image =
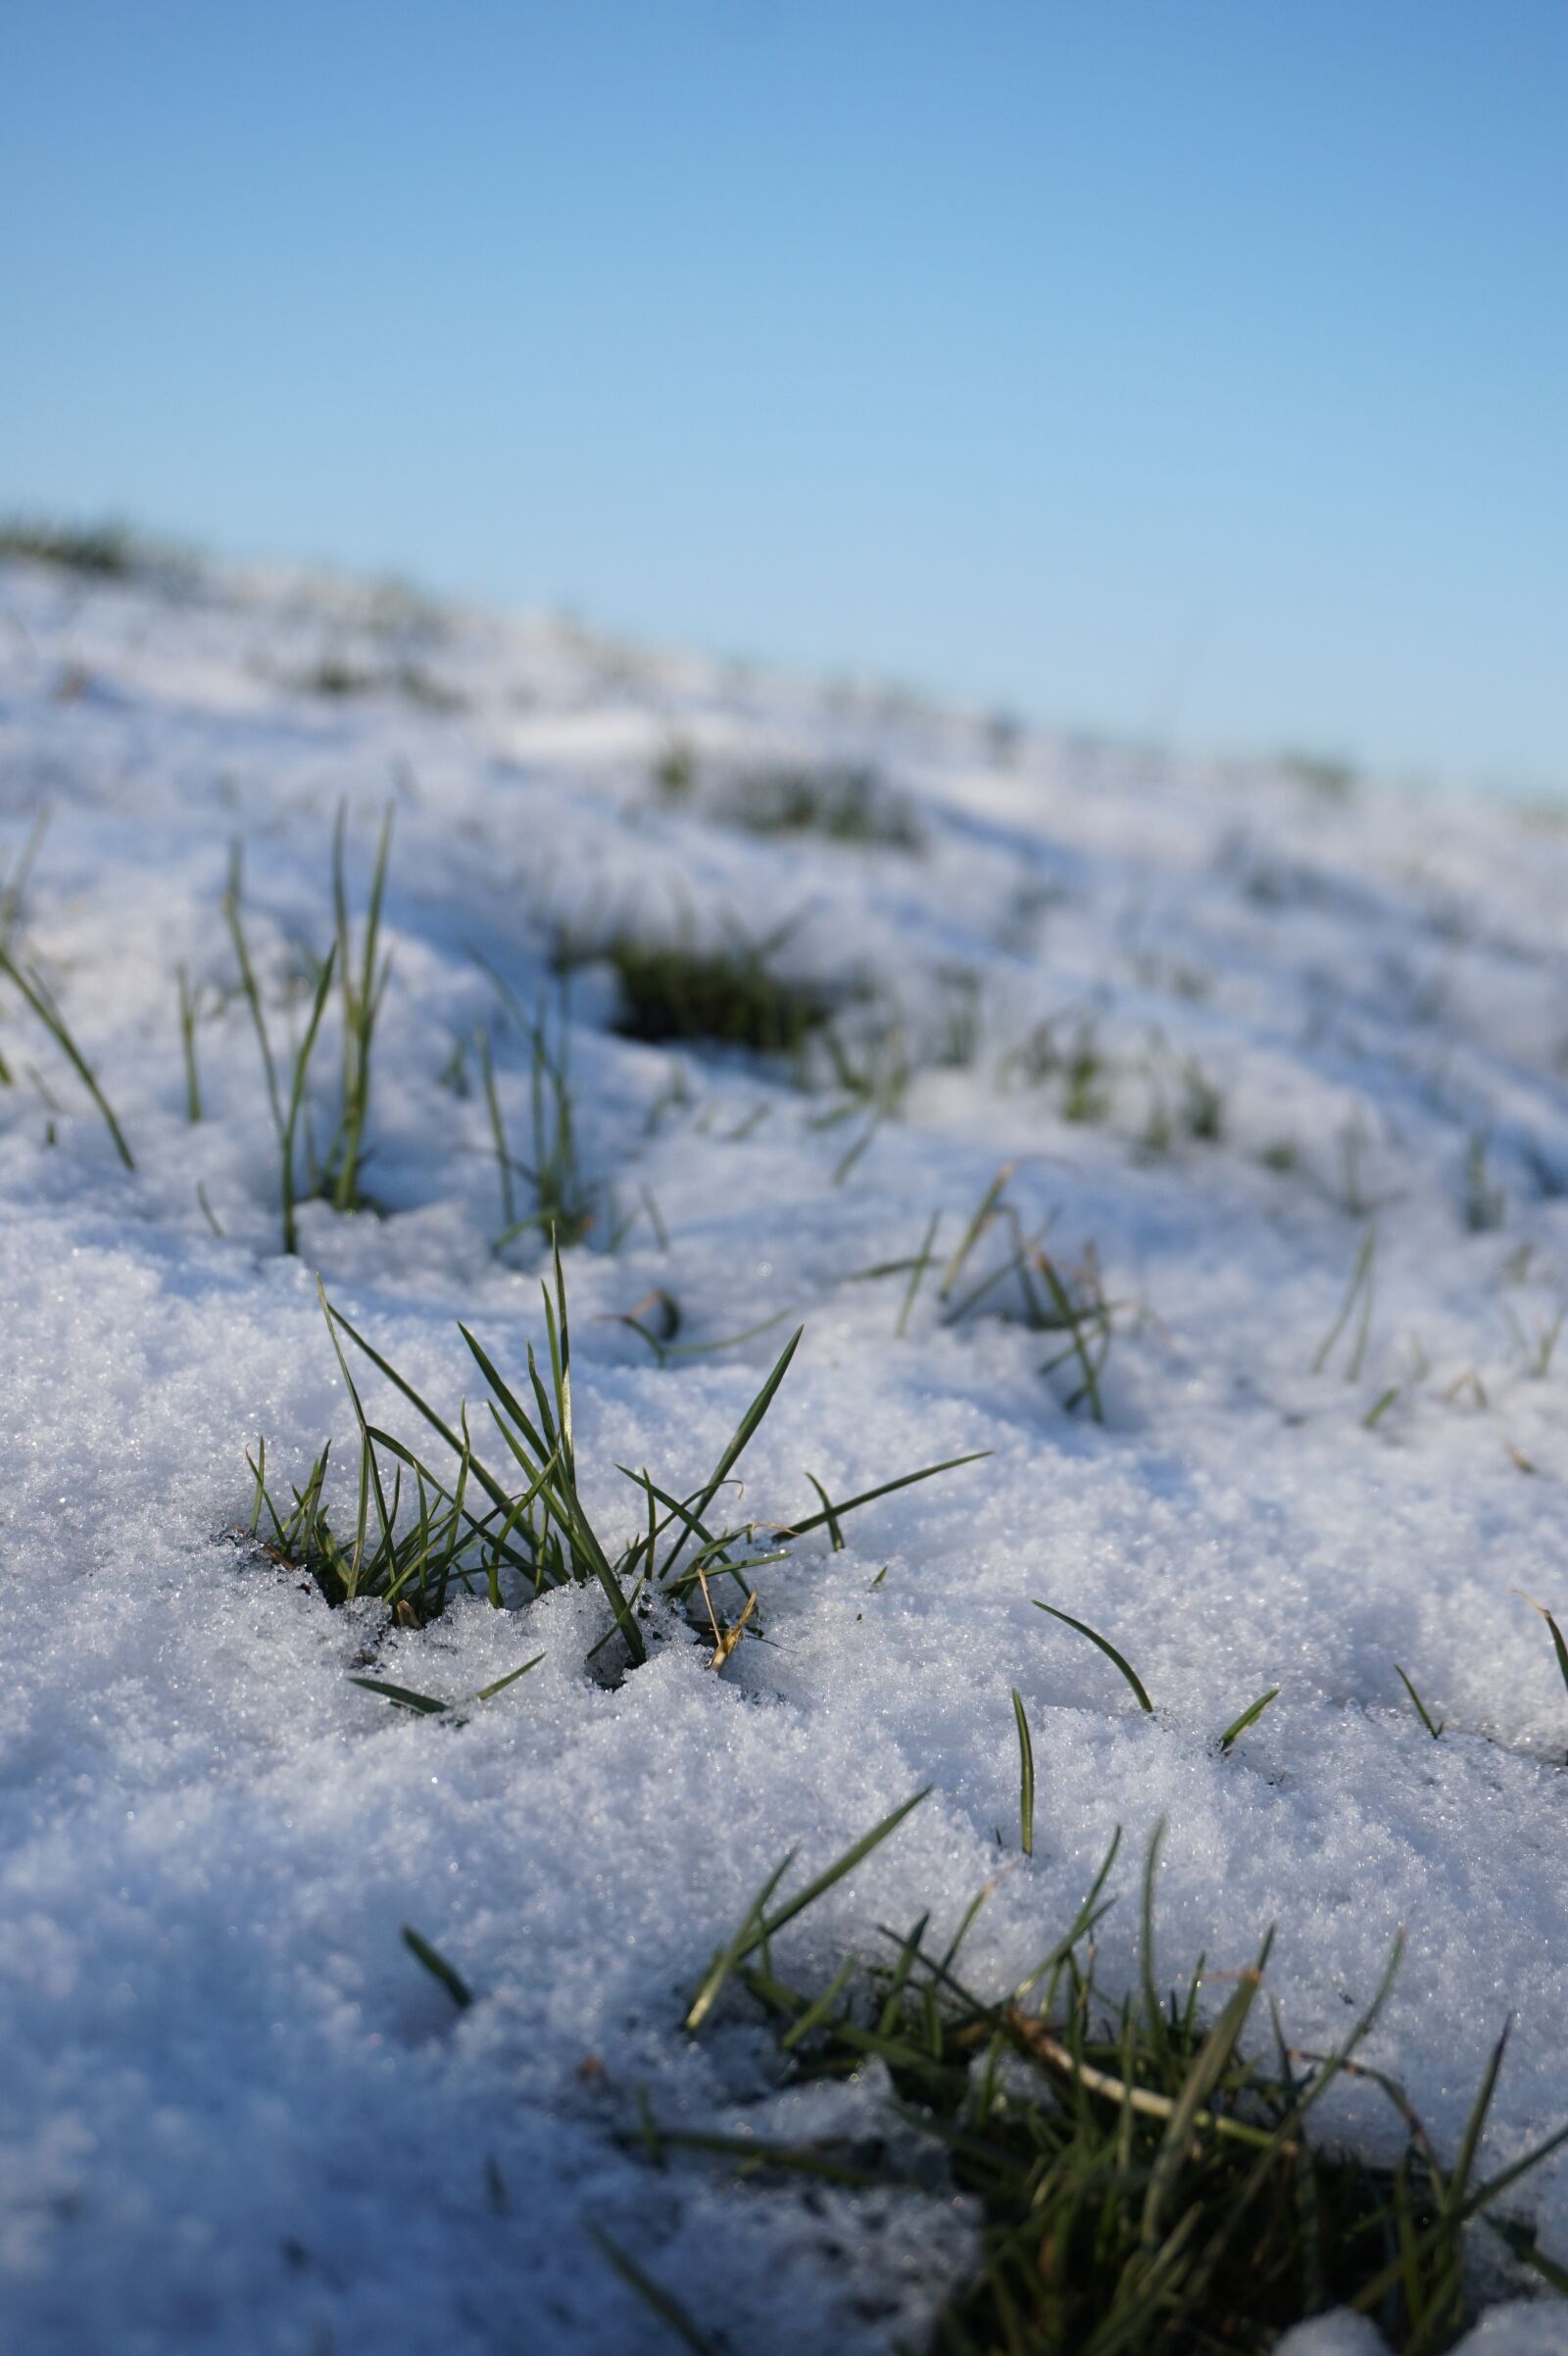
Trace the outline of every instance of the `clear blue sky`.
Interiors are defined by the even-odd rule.
[[[229,551],[318,556],[524,602],[564,602],[606,623],[793,663],[868,667],[1048,718],[1216,745],[1339,749],[1385,766],[1568,791],[1568,0],[559,0],[548,8],[492,0],[6,0],[0,12],[0,506],[122,515]]]

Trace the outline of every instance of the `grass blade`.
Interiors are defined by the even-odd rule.
[[[787,1856],[754,1904],[733,1940],[715,1955],[684,2021],[688,2031],[695,2031],[706,2018],[732,1970],[847,1875],[891,1835],[906,1816],[930,1794],[927,1786],[903,1802],[773,1914],[766,1913],[766,1903],[794,1856]]]
[[[411,1926],[403,1926],[401,1937],[409,1950],[427,1972],[443,1986],[459,2010],[466,2010],[473,2001],[472,1991],[454,1967]]]
[[[715,2356],[711,2344],[700,2331],[678,2300],[650,2277],[596,2222],[590,2221],[586,2232],[614,2273],[642,2299],[651,2311],[697,2356]]]
[[[1152,1714],[1153,1706],[1143,1684],[1126,1659],[1109,1641],[1087,1624],[1062,1610],[1035,1598],[1035,1606],[1063,1622],[1091,1641],[1117,1668],[1133,1692],[1141,1707],[1146,1713]]]
[[[383,1697],[391,1703],[414,1713],[430,1715],[445,1714],[450,1705],[443,1700],[416,1693],[405,1688],[378,1680],[360,1676],[350,1676],[348,1683]]]
[[[1395,1663],[1395,1668],[1423,1725],[1435,1741],[1441,1736],[1445,1722],[1434,1723],[1411,1680],[1398,1664]]]
[[[109,1130],[119,1155],[126,1170],[135,1170],[134,1159],[115,1114],[39,974],[18,966],[4,947],[0,945],[0,971],[7,975],[62,1050],[82,1082]]]
[[[1240,1736],[1258,1720],[1282,1689],[1275,1687],[1262,1694],[1238,1716],[1220,1737],[1219,1748],[1222,1754],[1228,1753]]]
[[[762,1421],[789,1367],[806,1328],[797,1327],[722,1452],[694,1508],[694,1518],[700,1521]],[[660,1580],[666,1580],[685,1543],[687,1532],[681,1531],[661,1571]]]
[[[526,1674],[543,1660],[545,1654],[541,1652],[487,1686],[476,1691],[475,1699],[483,1701],[491,1699]]]
[[[967,1453],[956,1458],[942,1461],[897,1478],[835,1504],[829,1504],[824,1497],[825,1510],[788,1525],[791,1536],[800,1537],[821,1526],[828,1525],[862,1505],[952,1469],[989,1457],[994,1451],[987,1449]],[[822,1495],[819,1485],[812,1479],[812,1485]]]
[[[1020,1755],[1020,1840],[1024,1855],[1032,1855],[1034,1823],[1035,1776],[1031,1736],[1023,1702],[1018,1690],[1014,1687],[1011,1692]]]

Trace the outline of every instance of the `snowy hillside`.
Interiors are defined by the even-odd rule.
[[[972,2258],[976,2212],[926,2166],[927,2193],[738,2178],[724,2154],[653,2149],[655,2129],[790,2141],[894,2133],[880,2064],[840,2085],[799,2083],[738,1985],[685,2028],[703,1974],[790,1850],[786,1896],[921,1789],[929,1796],[777,1939],[776,1962],[810,1988],[928,1912],[939,1951],[989,1882],[963,1949],[968,1986],[1007,1988],[1064,1933],[1120,1825],[1097,1969],[1113,1993],[1139,1983],[1140,1872],[1159,1820],[1158,1971],[1172,1982],[1204,1955],[1214,2010],[1274,1923],[1268,1981],[1294,2046],[1329,2047],[1375,1993],[1401,1925],[1405,1957],[1362,2057],[1404,2083],[1437,2145],[1452,2151],[1498,2031],[1516,2016],[1480,2164],[1494,2171],[1568,2121],[1568,1695],[1539,1603],[1568,1609],[1562,1490],[1568,1465],[1568,832],[1504,809],[1356,794],[1310,770],[1202,770],[501,619],[319,581],[106,577],[18,562],[0,567],[0,2297],[19,2356],[655,2352],[679,2340],[606,2253],[606,2235],[727,2356],[913,2348]],[[576,1483],[628,1605],[597,1575],[531,1596],[505,1547],[472,1592],[330,1600],[286,1526],[325,1441],[328,1524],[353,1548],[361,1445],[345,1364],[371,1424],[451,1481],[452,1455],[357,1335],[497,1473],[517,1474],[459,1319],[534,1416],[527,1347],[549,1377],[544,1223],[563,1231]],[[740,1580],[635,1583],[652,1492],[700,1499],[795,1328],[805,1336],[704,1528],[753,1526]],[[1503,2204],[1568,2260],[1568,2148]],[[1398,2121],[1365,2081],[1326,2098],[1323,2129],[1387,2159]],[[1568,2346],[1561,2309],[1535,2304],[1484,2328],[1486,2356]],[[1034,1853],[1022,1857],[1016,1691],[1033,1742]],[[378,953],[364,965],[381,823],[392,809]],[[1479,2293],[1530,2287],[1478,2232]],[[373,1044],[345,1083],[345,979]],[[339,810],[343,951],[328,972]],[[283,1132],[298,1198],[284,1253]],[[401,1707],[377,1684],[462,1707]]]

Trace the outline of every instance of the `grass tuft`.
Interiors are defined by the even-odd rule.
[[[718,794],[713,814],[722,822],[760,836],[812,835],[837,843],[916,853],[924,846],[922,833],[910,802],[890,787],[879,771],[868,764],[829,761],[812,765],[801,763],[760,767],[740,773]]]
[[[594,958],[610,962],[618,979],[621,1004],[613,1026],[621,1035],[647,1043],[703,1043],[769,1055],[796,1054],[809,1034],[830,1020],[846,994],[819,981],[779,975],[771,960],[784,936],[777,932],[759,942],[743,936],[702,945],[691,939],[655,939],[626,926],[599,934],[563,938],[557,945],[557,960],[564,968]]]
[[[100,578],[122,578],[133,572],[139,552],[135,538],[125,525],[110,521],[85,526],[15,516],[0,520],[0,559],[23,559]]]
[[[393,817],[390,807],[382,822],[362,940],[357,953],[348,911],[345,876],[345,810],[340,808],[334,828],[332,852],[333,942],[317,969],[305,1033],[293,1056],[286,1104],[244,922],[241,859],[236,845],[222,908],[238,967],[239,985],[256,1035],[279,1152],[282,1250],[287,1256],[298,1252],[297,1211],[300,1202],[320,1198],[345,1214],[378,1207],[364,1187],[373,1037],[390,970],[390,958],[379,956],[381,913]],[[309,1072],[335,977],[341,1001],[342,1059],[336,1122],[323,1153],[317,1151],[311,1117]],[[187,1086],[194,1087],[194,1062],[187,1058]]]
[[[732,2158],[754,2184],[818,2181],[932,2198],[931,2169],[906,2157],[914,2137],[980,2211],[979,2262],[941,2307],[931,2356],[1266,2356],[1289,2327],[1342,2305],[1372,2320],[1401,2356],[1441,2356],[1471,2320],[1465,2294],[1465,2232],[1568,2137],[1568,2126],[1486,2179],[1475,2166],[1506,2041],[1493,2047],[1453,2160],[1443,2159],[1402,2089],[1353,2058],[1380,2015],[1400,1960],[1397,1942],[1382,1984],[1342,2043],[1326,2056],[1290,2049],[1275,2012],[1271,2052],[1253,2055],[1246,2038],[1263,1984],[1272,1933],[1212,2014],[1200,1963],[1183,1990],[1138,2000],[1109,1998],[1097,1983],[1094,1936],[1118,1842],[1114,1841],[1072,1924],[1022,1983],[1000,1999],[975,1993],[956,1972],[957,1952],[987,1893],[980,1891],[943,1953],[926,1945],[926,1916],[905,1935],[884,1929],[891,1959],[863,1968],[851,1956],[816,1996],[791,1983],[767,1943],[787,1910],[767,1911],[788,1862],[771,1878],[705,1981],[687,2026],[699,2026],[725,1980],[734,1979],[770,2021],[795,2080],[848,2078],[878,2062],[893,2081],[887,2135],[788,2143],[643,2126],[654,2157],[684,2149]],[[1392,2166],[1316,2140],[1312,2114],[1331,2086],[1349,2077],[1383,2091],[1403,2131],[1404,2146]],[[1568,2281],[1522,2225],[1503,2220],[1496,2229],[1548,2282]],[[894,1829],[906,1806],[858,1844],[859,1855]],[[820,1887],[850,1868],[853,1849]]]
[[[476,1446],[464,1408],[455,1430],[318,1289],[360,1435],[357,1504],[352,1525],[334,1522],[325,1500],[330,1443],[282,1505],[269,1487],[265,1444],[249,1461],[255,1484],[250,1533],[271,1558],[312,1578],[331,1605],[365,1595],[380,1597],[409,1625],[426,1624],[458,1593],[484,1596],[498,1608],[567,1584],[598,1584],[632,1667],[648,1657],[647,1620],[660,1597],[714,1639],[713,1668],[723,1669],[744,1628],[759,1634],[759,1599],[748,1574],[788,1557],[793,1543],[822,1527],[837,1540],[843,1518],[888,1496],[976,1460],[987,1450],[925,1466],[835,1501],[813,1481],[822,1508],[790,1521],[725,1523],[712,1510],[775,1399],[805,1330],[792,1335],[704,1482],[684,1494],[659,1484],[645,1468],[615,1467],[635,1492],[636,1524],[630,1535],[607,1547],[588,1512],[578,1484],[570,1378],[571,1339],[559,1247],[543,1294],[548,1358],[543,1369],[529,1347],[522,1378],[510,1383],[466,1326],[458,1327],[488,1391],[485,1407],[502,1454],[492,1463]],[[452,1461],[440,1472],[367,1416],[345,1345],[370,1363],[415,1410]],[[712,1603],[712,1590],[738,1594],[737,1618],[721,1627]]]

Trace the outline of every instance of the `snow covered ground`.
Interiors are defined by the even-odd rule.
[[[913,2346],[969,2245],[962,2203],[738,2186],[722,2163],[653,2169],[635,2145],[638,2088],[663,2124],[798,2135],[877,2111],[879,2086],[779,2091],[772,2043],[738,2003],[696,2038],[680,2023],[707,1961],[789,1848],[813,1871],[923,1785],[926,1803],[779,1942],[805,1980],[930,1907],[940,1934],[1005,1862],[967,1947],[970,1981],[1017,1979],[1065,1927],[1116,1825],[1125,1841],[1100,1954],[1110,1985],[1136,1974],[1139,1859],[1162,1816],[1161,1959],[1230,1969],[1279,1924],[1270,1981],[1299,2045],[1329,2043],[1375,1988],[1401,1924],[1409,1949],[1372,2048],[1450,2146],[1498,2028],[1517,2016],[1488,2144],[1496,2165],[1568,2118],[1567,1696],[1533,1597],[1564,1607],[1568,1252],[1568,831],[1502,807],[1334,793],[1301,772],[1190,767],[588,638],[312,580],[105,581],[19,563],[0,569],[0,856],[12,873],[47,810],[8,941],[45,978],[126,1135],[130,1171],[62,1051],[0,980],[0,2297],[17,2356],[653,2350],[675,2344],[589,2236],[596,2220],[731,2354]],[[889,1116],[797,1085],[787,1061],[618,1036],[609,969],[576,971],[566,1019],[581,1153],[602,1215],[567,1254],[580,1480],[602,1529],[630,1537],[642,1509],[618,1463],[696,1489],[796,1323],[806,1337],[744,1463],[746,1514],[782,1521],[944,1457],[991,1455],[871,1504],[758,1574],[763,1630],[717,1672],[678,1624],[618,1683],[584,1669],[611,1617],[598,1588],[560,1590],[518,1615],[465,1598],[423,1629],[322,1597],[224,1533],[249,1520],[257,1436],[280,1494],[331,1436],[352,1519],[353,1419],[315,1284],[446,1414],[482,1393],[458,1318],[511,1370],[545,1340],[535,1241],[491,1249],[506,1221],[474,1034],[491,1040],[504,1126],[526,1160],[531,1060],[517,1013],[549,988],[552,944],[629,920],[663,937],[778,936],[772,965],[851,991],[843,1033],[908,1078]],[[387,802],[396,804],[366,1182],[385,1216],[302,1204],[297,1257],[281,1254],[274,1124],[222,905],[236,840],[257,980],[280,1051],[307,1016],[309,959],[331,940],[331,838],[341,803],[356,925]],[[940,1278],[1003,1166],[1011,1213],[1112,1310],[1100,1423],[1004,1275],[1011,1226],[993,1217],[942,1301]],[[752,831],[735,822],[763,764],[871,766],[888,841]],[[460,1726],[390,1707],[352,1675],[460,1698],[542,1651],[541,1664]],[[1568,2152],[1532,2177],[1515,2206],[1568,2253]],[[1478,2349],[1568,2347],[1560,2310],[1493,2315]],[[1035,1855],[1019,1860],[1014,1686],[1028,1709],[1038,1776]],[[779,1323],[738,1346],[664,1360],[619,1317],[679,1310],[682,1348]],[[192,988],[203,1119],[188,1120],[176,975]],[[1109,1636],[1155,1704],[1146,1715],[1112,1664],[1033,1597]],[[1392,2150],[1388,2113],[1348,2092],[1335,2119],[1372,2150]],[[411,1924],[474,1991],[462,2013],[399,1937]],[[371,1416],[416,1441],[407,1403],[371,1380]],[[1279,1697],[1225,1756],[1218,1733],[1272,1686]],[[863,1271],[913,1257],[940,1213],[925,1280]],[[321,1120],[338,1047],[329,1012],[317,1067]]]

